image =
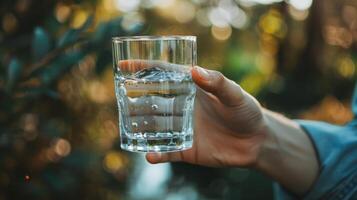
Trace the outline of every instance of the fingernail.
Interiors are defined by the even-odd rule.
[[[210,79],[210,76],[208,72],[206,72],[208,71],[200,67],[196,66],[195,68],[199,75],[201,79],[208,80]]]
[[[162,154],[160,153],[156,153],[155,155],[156,157],[156,159],[159,163],[162,159]]]
[[[161,153],[147,153],[146,157],[148,161],[152,164],[160,163],[162,158]]]

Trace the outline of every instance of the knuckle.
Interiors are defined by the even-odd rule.
[[[225,76],[220,72],[218,71],[213,71],[214,76],[216,84],[223,84],[226,80]]]

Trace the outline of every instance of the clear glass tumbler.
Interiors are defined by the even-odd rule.
[[[196,64],[196,36],[134,36],[132,37],[114,37],[112,41],[113,49],[114,71],[115,90],[118,104],[119,114],[119,124],[121,143],[121,148],[125,150],[139,152],[159,152],[178,151],[187,149],[192,146],[193,138],[193,108],[196,89],[191,77],[190,68]]]

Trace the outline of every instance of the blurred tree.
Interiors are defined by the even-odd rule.
[[[89,143],[84,142],[81,133],[86,128],[85,124],[87,120],[82,118],[83,104],[75,108],[68,105],[64,96],[71,92],[65,83],[68,79],[65,74],[78,73],[78,67],[82,71],[89,67],[94,67],[94,74],[102,74],[104,69],[111,64],[111,50],[110,41],[112,36],[129,35],[137,32],[141,28],[137,26],[127,29],[122,28],[121,18],[114,18],[110,21],[93,23],[95,17],[89,14],[85,15],[74,10],[83,7],[93,11],[97,1],[66,1],[60,2],[43,0],[39,1],[23,0],[14,1],[7,0],[0,2],[2,28],[0,34],[0,135],[0,199],[104,199],[110,196],[121,197],[126,184],[125,174],[122,169],[115,171],[116,175],[112,176],[104,171],[101,164],[103,155],[93,149],[88,148]],[[125,154],[112,154],[108,161],[108,166],[118,168],[118,162],[125,162]]]

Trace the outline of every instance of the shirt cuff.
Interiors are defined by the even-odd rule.
[[[338,126],[318,121],[296,120],[296,121],[307,134],[311,140],[315,150],[319,164],[319,175],[312,187],[303,197],[303,199],[318,199],[330,192],[344,179],[354,173],[352,172],[356,169],[355,164],[357,161],[352,155],[357,155],[356,145],[357,143],[357,126],[350,125],[342,126]],[[280,186],[275,186],[274,188],[277,199],[302,199],[294,196]]]

